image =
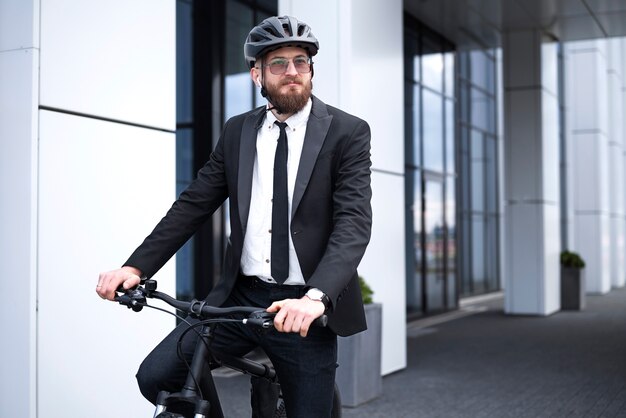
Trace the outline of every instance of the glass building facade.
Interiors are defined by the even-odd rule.
[[[500,289],[498,246],[499,228],[498,186],[497,61],[496,50],[477,46],[467,50],[457,50],[453,44],[410,16],[405,16],[405,60],[406,209],[407,311],[409,318],[457,308],[459,298]]]
[[[410,317],[451,309],[457,306],[457,274],[456,211],[455,122],[455,52],[452,44],[409,16],[405,16],[405,133],[406,137],[405,160],[405,189],[407,206],[406,210],[407,310]]]
[[[498,107],[497,50],[476,45],[470,50],[458,52],[458,140],[459,198],[458,202],[459,246],[460,296],[466,296],[499,290],[500,286],[498,249],[499,245],[498,144],[498,125],[497,121]]]

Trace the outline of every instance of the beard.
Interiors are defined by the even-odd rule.
[[[303,82],[294,77],[289,77],[275,84],[267,82],[265,88],[266,88],[269,101],[284,114],[292,114],[299,111],[305,107],[312,93],[312,80],[308,80],[308,82]],[[291,88],[286,92],[282,94],[280,90],[282,86],[290,84],[291,83],[297,83],[303,88],[299,93],[295,88]]]

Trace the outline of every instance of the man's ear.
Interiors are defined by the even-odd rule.
[[[256,86],[260,88],[261,87],[261,83],[260,74],[257,68],[253,67],[250,71],[250,75],[252,80]]]

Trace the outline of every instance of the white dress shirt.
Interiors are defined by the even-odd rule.
[[[275,124],[277,120],[272,112],[267,112],[264,122],[258,131],[256,145],[256,154],[254,164],[250,208],[243,246],[241,262],[242,273],[247,276],[256,276],[267,282],[276,283],[271,276],[271,235],[274,159],[280,128]],[[288,155],[287,162],[289,215],[291,213],[294,187],[305,136],[306,128],[312,105],[311,98],[305,107],[286,120],[287,125]],[[284,283],[288,285],[301,285],[305,283],[293,244],[291,234],[289,234],[289,276]],[[290,215],[289,226],[292,221]]]

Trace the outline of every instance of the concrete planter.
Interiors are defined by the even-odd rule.
[[[348,337],[338,337],[338,359],[339,367],[337,371],[336,380],[341,396],[343,407],[355,407],[376,398],[382,394],[381,355],[382,333],[382,305],[377,303],[365,305],[365,310],[368,329],[361,333]]]
[[[583,310],[585,307],[585,284],[584,269],[573,267],[567,267],[561,266],[561,310]]]

